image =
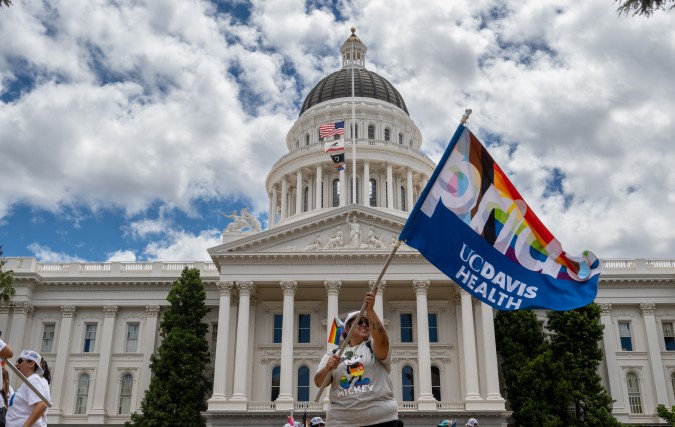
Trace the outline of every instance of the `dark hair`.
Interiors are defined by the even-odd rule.
[[[41,357],[40,367],[41,367],[44,372],[43,375],[49,385],[51,382],[51,373],[49,369],[48,365],[44,357]]]
[[[3,363],[2,366],[2,378],[3,386],[0,390],[0,394],[4,402],[5,408],[8,408],[9,386],[10,388],[9,379],[9,374]]]

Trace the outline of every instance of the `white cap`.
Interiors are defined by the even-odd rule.
[[[350,312],[345,319],[344,324],[346,327],[348,324],[348,323],[357,317],[359,313],[359,311],[352,311],[354,312]],[[367,313],[368,312],[364,311],[361,317],[367,319]]]
[[[22,350],[18,358],[19,359],[30,360],[36,363],[37,368],[36,373],[43,376],[44,372],[40,365],[41,363],[41,356],[37,352],[30,350]]]
[[[471,418],[467,421],[466,426],[473,427],[479,426],[479,425],[478,421],[474,418]]]
[[[324,420],[320,417],[313,417],[310,422],[310,426],[317,426],[321,424],[325,424]]]

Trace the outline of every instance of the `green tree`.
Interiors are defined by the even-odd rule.
[[[15,290],[13,286],[14,279],[12,270],[5,271],[4,266],[5,262],[2,258],[3,253],[2,246],[0,246],[0,302],[8,303],[15,294]]]
[[[620,426],[619,422],[611,415],[611,398],[603,387],[597,370],[603,356],[599,346],[603,333],[603,327],[600,321],[600,309],[595,303],[579,309],[563,312],[548,312],[548,329],[550,336],[546,340],[533,311],[499,312],[495,320],[497,348],[502,361],[502,371],[506,391],[505,396],[513,413],[514,425],[519,426],[565,427],[572,426]]]
[[[614,0],[621,4],[617,10],[620,14],[627,14],[632,13],[633,16],[638,15],[642,15],[648,17],[658,10],[665,10],[665,6],[669,3],[675,2],[675,0]],[[675,5],[671,5],[669,9],[673,9]]]
[[[160,324],[161,333],[163,340],[156,354],[151,359],[152,380],[141,404],[142,414],[133,413],[126,426],[151,427],[180,426],[205,426],[205,420],[200,414],[207,409],[206,398],[211,385],[203,372],[209,357],[206,335],[208,327],[202,320],[208,311],[205,305],[206,293],[198,270],[185,267],[180,278],[174,282],[167,298],[170,304]]]
[[[584,307],[563,312],[549,311],[547,327],[551,333],[550,346],[554,362],[560,362],[564,368],[562,380],[569,384],[569,391],[567,408],[574,408],[574,411],[567,411],[562,407],[559,415],[569,426],[596,426],[601,425],[607,427],[622,425],[611,414],[612,399],[602,384],[598,368],[603,359],[603,355],[600,345],[603,335],[604,326],[600,323],[601,309],[597,304],[593,303]]]
[[[657,415],[661,418],[667,421],[671,426],[675,426],[675,406],[671,407],[671,411],[667,409],[664,404],[659,404],[657,407]]]

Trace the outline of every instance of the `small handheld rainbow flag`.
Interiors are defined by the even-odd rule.
[[[328,343],[330,344],[339,345],[340,336],[344,328],[344,323],[336,316],[332,324],[330,331],[328,335]]]

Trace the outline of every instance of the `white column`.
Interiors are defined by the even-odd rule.
[[[436,400],[432,393],[431,372],[431,359],[429,338],[427,294],[430,280],[414,280],[413,285],[416,295],[418,359],[420,386],[420,391],[418,397],[418,410],[436,410]]]
[[[393,196],[394,196],[393,190],[394,186],[393,179],[393,170],[391,164],[386,164],[387,188],[387,208],[394,208],[394,200]]]
[[[493,308],[486,304],[481,303],[481,309],[482,337],[483,342],[486,372],[485,373],[487,393],[486,400],[496,400],[503,401],[499,388],[498,366],[496,344],[494,326]]]
[[[316,203],[316,209],[320,209],[323,207],[322,190],[322,185],[323,181],[322,174],[322,167],[321,163],[318,163],[316,169],[315,197]]]
[[[657,403],[668,405],[669,403],[668,391],[665,379],[666,376],[663,367],[663,363],[657,330],[657,323],[654,315],[655,303],[641,303],[640,305],[645,325],[647,338],[649,359],[652,370],[656,392]]]
[[[615,401],[612,406],[612,412],[615,413],[620,409],[625,409],[625,404],[622,389],[622,380],[616,357],[615,343],[617,342],[615,331],[611,316],[611,304],[605,303],[600,303],[599,305],[602,311],[601,316],[601,321],[604,327],[603,338],[603,347],[608,376],[607,380],[609,384],[610,392],[611,396]]]
[[[104,424],[106,421],[107,410],[106,409],[106,396],[112,351],[115,322],[117,316],[118,306],[103,306],[104,318],[100,336],[99,359],[95,375],[92,407],[88,415],[88,424]]]
[[[303,182],[302,171],[298,170],[296,174],[296,207],[295,211],[296,215],[302,213],[302,209],[303,205],[302,203],[303,195]]]
[[[248,367],[249,327],[249,317],[251,296],[254,289],[253,281],[237,281],[236,285],[239,291],[239,298],[237,328],[235,355],[235,364],[233,388],[233,394],[230,400],[245,402],[248,400],[247,391],[247,386],[248,382],[247,377]],[[245,404],[242,408],[246,409]]]
[[[209,410],[216,409],[217,402],[226,400],[226,391],[228,354],[230,309],[231,293],[235,284],[231,281],[216,282],[220,293],[218,317],[218,326],[215,358],[213,386],[213,394],[208,403]]]
[[[468,292],[461,290],[461,300],[463,343],[464,368],[466,389],[464,400],[481,400],[479,389],[477,361],[477,354],[475,336],[472,297]]]
[[[406,207],[408,212],[411,212],[414,205],[413,196],[413,178],[412,169],[408,167],[407,174],[406,197]]]
[[[339,312],[338,301],[339,303],[339,294],[342,282],[338,280],[327,280],[323,283],[327,292],[327,327],[326,336],[328,337],[332,324],[333,320],[338,316]],[[328,345],[327,349],[335,348],[338,346],[332,345]]]
[[[383,299],[383,293],[386,286],[386,281],[381,281],[376,294],[374,304],[374,309],[379,318],[384,322]],[[373,287],[376,281],[372,279],[369,283],[369,288]]]
[[[286,178],[287,177],[283,177],[281,183],[282,181],[281,190],[281,205],[280,220],[282,220],[286,218],[288,214],[287,210],[288,188],[288,184]]]
[[[48,410],[48,424],[62,424],[64,412],[63,409],[66,404],[66,399],[62,402],[62,395],[63,389],[66,384],[66,366],[69,353],[72,331],[73,319],[77,310],[75,306],[61,306],[62,315],[57,342],[56,355],[57,353],[55,364],[53,370],[54,374],[50,388],[52,401],[53,406]]]
[[[3,331],[4,335],[7,340],[6,342],[11,346],[15,354],[19,354],[25,347],[24,342],[26,335],[26,326],[29,315],[31,315],[34,309],[33,306],[26,302],[18,302],[13,304],[13,309],[11,329],[9,332]]]
[[[281,281],[280,285],[283,290],[283,309],[282,332],[281,360],[280,371],[280,384],[279,395],[276,401],[276,410],[288,410],[292,408],[294,399],[292,391],[293,375],[293,347],[294,305],[294,297],[297,286],[297,281]]]
[[[139,370],[139,384],[137,396],[137,400],[140,402],[144,396],[145,391],[149,389],[151,377],[151,372],[149,368],[151,356],[155,351],[155,347],[157,330],[158,316],[160,309],[160,305],[149,305],[145,307],[146,309],[146,318],[143,336],[142,348],[143,356],[143,362],[142,366],[147,368]],[[140,404],[137,404],[136,408],[140,408]]]
[[[269,215],[269,227],[271,227],[276,224],[276,216],[277,212],[278,196],[277,186],[275,183],[272,187],[272,194],[271,207]]]
[[[311,191],[314,189],[314,185],[313,178],[308,178],[308,202],[307,207],[308,205],[308,211],[310,211],[314,209],[314,191]]]
[[[347,190],[345,173],[345,169],[342,169],[339,173],[340,185],[339,206],[341,207],[346,205],[347,195]]]
[[[363,206],[370,206],[369,187],[370,189],[369,166],[369,161],[364,161],[363,169],[362,188],[362,194],[363,192],[362,201]]]

